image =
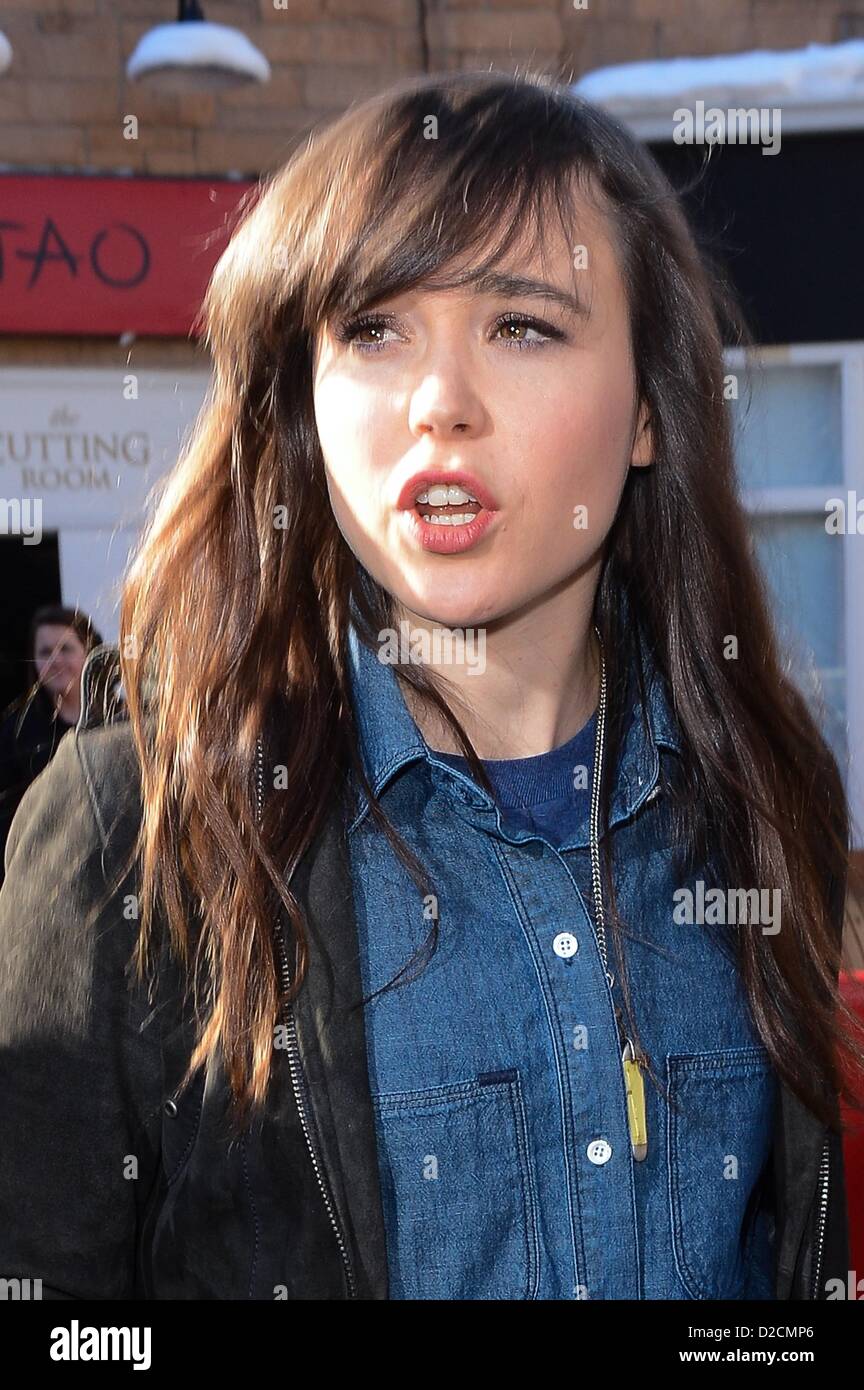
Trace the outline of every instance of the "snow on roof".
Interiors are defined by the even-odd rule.
[[[829,45],[812,44],[802,49],[775,51],[764,50],[699,57],[682,57],[609,66],[586,73],[571,89],[636,127],[640,135],[670,133],[673,109],[700,99],[708,106],[736,107],[742,105],[781,106],[785,128],[829,128],[833,126],[864,126],[864,39]]]

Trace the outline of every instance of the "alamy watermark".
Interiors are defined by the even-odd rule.
[[[52,1329],[49,1356],[54,1361],[130,1361],[135,1371],[149,1369],[151,1364],[151,1343],[152,1329],[148,1327],[110,1326],[82,1326],[78,1319],[72,1319],[70,1327],[59,1325]]]
[[[431,631],[425,628],[412,629],[408,620],[401,620],[398,633],[394,628],[382,629],[378,634],[378,659],[381,664],[394,665],[414,664],[437,665],[458,665],[467,667],[469,675],[483,674],[486,667],[486,629],[434,627]]]
[[[35,545],[40,543],[42,538],[42,498],[5,499],[0,497],[0,535],[22,535],[24,545]]]
[[[42,1300],[42,1279],[18,1278],[0,1278],[0,1301],[33,1301]]]
[[[777,154],[781,146],[781,108],[706,108],[704,100],[696,100],[695,109],[679,108],[674,111],[672,140],[677,144],[762,144],[762,155]]]
[[[829,497],[825,503],[825,510],[827,514],[825,521],[825,529],[828,534],[852,535],[859,534],[864,535],[864,497],[860,498],[855,490],[848,490],[845,499],[838,497]]]
[[[672,918],[677,924],[739,925],[743,924],[760,925],[765,936],[780,932],[781,889],[711,888],[706,894],[704,881],[697,879],[694,892],[688,888],[677,889],[672,895],[676,904]]]
[[[856,1270],[848,1270],[845,1283],[840,1277],[829,1278],[825,1283],[826,1300],[841,1300],[860,1301],[864,1300],[864,1278],[859,1278]]]

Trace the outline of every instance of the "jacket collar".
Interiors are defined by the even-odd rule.
[[[474,806],[494,816],[496,807],[486,792],[473,781],[441,761],[426,744],[409,711],[393,666],[379,661],[378,656],[364,644],[353,621],[348,630],[348,668],[363,767],[376,797],[408,766],[424,760],[461,786],[460,796]],[[680,754],[684,746],[664,680],[642,636],[638,643],[646,688],[645,721],[639,717],[640,709],[636,697],[635,670],[631,667],[628,686],[629,720],[619,765],[619,772],[610,807],[610,825],[628,819],[654,789],[659,776],[659,747],[666,747]],[[368,812],[368,800],[358,788],[358,824]],[[572,841],[573,845],[588,845],[588,811],[586,806],[583,834]]]

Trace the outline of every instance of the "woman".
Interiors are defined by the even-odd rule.
[[[31,682],[27,692],[10,706],[0,727],[0,882],[2,878],[2,861],[10,825],[26,788],[45,767],[54,755],[60,738],[77,723],[80,712],[80,686],[82,669],[88,652],[102,640],[85,615],[76,609],[58,605],[50,605],[37,609],[31,621],[27,646],[27,658]]]
[[[837,1059],[861,1059],[836,994],[848,817],[838,768],[782,665],[735,491],[719,332],[727,304],[654,161],[614,122],[548,81],[464,74],[409,82],[339,118],[267,183],[216,269],[204,304],[214,386],[125,585],[119,646],[130,721],[79,733],[17,820],[0,910],[3,1142],[0,1264],[62,1296],[118,1298],[811,1298],[848,1267]],[[62,922],[27,898],[32,862],[63,901]],[[36,970],[50,970],[50,1005],[32,1017]]]

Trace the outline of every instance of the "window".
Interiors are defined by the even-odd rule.
[[[827,344],[726,352],[727,370],[738,378],[738,399],[731,401],[737,469],[758,559],[767,580],[779,634],[798,685],[806,695],[844,772],[853,820],[852,844],[861,846],[864,817],[864,525],[857,534],[855,505],[864,498],[864,344]],[[845,517],[845,534],[831,534],[827,528],[831,498],[846,500],[853,494]]]

